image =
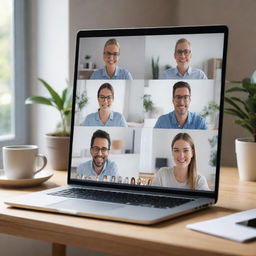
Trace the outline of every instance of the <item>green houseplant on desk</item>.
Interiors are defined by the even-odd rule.
[[[231,106],[225,109],[225,113],[232,115],[238,118],[235,122],[238,126],[239,125],[245,129],[251,134],[251,138],[237,138],[235,142],[236,148],[237,166],[238,164],[239,175],[242,180],[255,181],[256,179],[256,168],[255,170],[256,162],[256,70],[250,78],[246,78],[241,81],[243,82],[233,82],[240,84],[227,90],[226,89],[226,93],[241,92],[246,94],[246,98],[243,100],[235,96],[225,97],[225,101]]]
[[[69,125],[72,107],[71,101],[72,99],[72,90],[70,85],[62,91],[62,94],[58,94],[47,82],[42,79],[38,79],[41,83],[47,90],[49,94],[49,98],[41,96],[33,96],[26,99],[25,104],[41,104],[53,107],[58,110],[60,115],[61,121],[57,128],[55,132],[46,135],[47,147],[48,147],[49,159],[53,169],[62,170],[66,170],[68,166],[69,143],[70,139],[69,133],[70,125]]]

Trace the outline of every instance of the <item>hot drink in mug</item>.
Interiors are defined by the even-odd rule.
[[[8,179],[29,179],[31,178],[45,167],[47,163],[47,159],[45,156],[38,153],[38,146],[32,145],[12,145],[3,147],[3,166],[5,174]],[[40,167],[39,165],[40,162]]]

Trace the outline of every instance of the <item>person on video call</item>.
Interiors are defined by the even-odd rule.
[[[166,70],[161,74],[160,79],[207,79],[206,75],[205,74],[202,70],[190,67],[189,64],[192,57],[191,47],[191,43],[186,39],[182,38],[177,41],[176,44],[174,53],[174,57],[176,61],[177,65],[175,68],[170,68]]]
[[[205,177],[197,173],[196,162],[196,152],[194,143],[192,139],[189,134],[185,133],[178,133],[174,138],[171,145],[172,155],[174,162],[174,167],[164,167],[160,168],[158,172],[157,172],[153,181],[153,185],[179,188],[190,189],[205,190],[209,190],[209,188]]]
[[[109,39],[105,44],[103,54],[103,59],[105,63],[105,67],[97,70],[93,72],[90,78],[91,79],[117,79],[128,80],[132,80],[132,76],[131,76],[130,72],[117,66],[120,56],[120,46],[117,40],[115,39]]]
[[[193,112],[189,112],[189,107],[191,100],[191,90],[190,86],[187,82],[183,81],[178,81],[180,82],[175,83],[173,87],[173,95],[172,102],[174,106],[174,111],[168,113],[159,117],[154,127],[154,128],[171,129],[203,129],[203,130],[207,129],[206,123],[204,118],[197,114]]]
[[[106,132],[102,130],[98,130],[93,133],[92,139],[91,137],[90,153],[93,159],[86,162],[80,164],[77,169],[77,174],[80,176],[86,176],[95,177],[95,179],[102,181],[104,176],[113,176],[117,177],[119,176],[118,172],[118,168],[115,162],[112,161],[108,159],[108,156],[111,145],[110,135]]]
[[[110,126],[123,127],[127,127],[127,125],[126,121],[124,117],[121,113],[117,112],[111,111],[111,107],[114,100],[114,90],[111,84],[107,83],[103,83],[98,90],[97,95],[99,107],[98,111],[94,113],[92,113],[86,116],[85,120],[83,121],[81,125],[84,126]]]

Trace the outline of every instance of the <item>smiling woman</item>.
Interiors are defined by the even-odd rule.
[[[191,137],[188,133],[178,133],[173,139],[171,145],[172,155],[175,165],[172,167],[164,167],[160,168],[158,172],[157,172],[153,181],[153,185],[170,187],[195,189],[202,190],[209,190],[209,188],[205,177],[197,172],[196,157],[196,151],[194,142]]]
[[[105,64],[105,67],[94,71],[90,78],[91,79],[113,79],[132,80],[132,77],[129,71],[126,70],[118,67],[117,65],[120,58],[120,45],[118,41],[116,39],[112,38],[107,41],[104,46],[103,53],[103,60]]]
[[[114,90],[111,84],[109,83],[103,83],[98,90],[97,95],[99,108],[97,112],[92,113],[86,116],[85,120],[83,121],[81,125],[86,126],[110,126],[123,127],[127,127],[127,124],[125,119],[122,113],[116,112],[111,110],[111,107],[114,101]]]

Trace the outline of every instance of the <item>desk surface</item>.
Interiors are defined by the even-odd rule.
[[[190,255],[234,255],[256,255],[256,241],[248,242],[243,244],[204,234],[187,229],[186,225],[192,223],[219,217],[240,211],[256,208],[256,182],[247,182],[239,180],[236,169],[232,168],[221,168],[221,175],[220,192],[218,204],[205,210],[152,226],[142,226],[87,218],[77,217],[10,208],[0,202],[0,232],[2,233],[47,241],[54,243],[80,247],[117,255],[188,255],[188,250]],[[34,188],[14,189],[0,188],[0,200],[33,191],[37,191],[54,187],[66,184],[66,172],[56,171],[54,176],[47,182],[40,186]]]

